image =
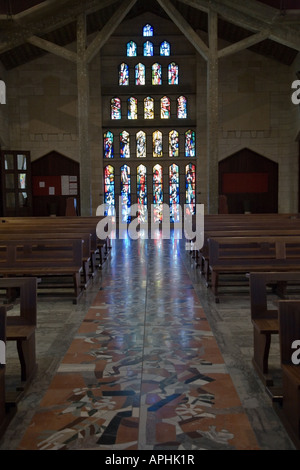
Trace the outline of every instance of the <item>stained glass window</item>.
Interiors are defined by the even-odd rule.
[[[145,158],[146,156],[146,136],[145,132],[141,131],[138,131],[136,135],[136,146],[137,144],[136,150],[137,154],[137,158]]]
[[[120,133],[120,157],[123,158],[130,158],[130,137],[128,132],[126,131],[124,131]]]
[[[119,69],[119,84],[120,86],[124,86],[129,85],[129,72],[128,65],[124,63],[121,63]]]
[[[139,208],[139,222],[143,222],[147,221],[147,182],[146,167],[143,165],[139,165],[137,168],[137,201]]]
[[[168,69],[168,84],[171,85],[178,85],[178,65],[177,65],[173,62],[169,64]]]
[[[137,47],[135,42],[133,41],[131,41],[127,43],[127,55],[128,57],[132,57],[137,55]]]
[[[162,72],[161,65],[158,63],[154,63],[152,66],[152,85],[161,85],[162,83]]]
[[[185,156],[188,157],[195,157],[196,154],[195,149],[195,132],[191,130],[189,130],[185,132]]]
[[[122,222],[130,222],[130,212],[131,198],[131,194],[130,171],[130,167],[127,165],[123,165],[121,168],[121,190]]]
[[[142,63],[138,63],[135,67],[135,84],[138,85],[145,85],[145,67]]]
[[[165,96],[161,98],[161,119],[169,119],[170,117],[170,99],[167,97]]]
[[[118,98],[112,98],[111,103],[111,119],[116,120],[121,119],[121,100]]]
[[[144,119],[154,119],[154,99],[148,96],[144,100]]]
[[[175,130],[173,130],[169,132],[169,157],[178,157],[179,155],[179,135],[177,131]]]
[[[143,36],[153,36],[153,28],[150,24],[146,24],[143,29]]]
[[[143,55],[146,56],[153,56],[153,43],[149,41],[146,41],[143,46]]]
[[[105,215],[114,215],[115,199],[115,188],[114,171],[114,167],[110,165],[107,165],[104,169],[104,202],[107,206],[106,208]]]
[[[160,55],[163,56],[170,56],[170,45],[167,41],[163,41],[160,46]]]
[[[172,164],[169,168],[169,180],[170,212],[170,221],[173,222],[178,222],[180,219],[179,195],[179,169],[177,165],[176,164]]]
[[[128,100],[128,119],[135,120],[133,119],[137,119],[137,99],[133,97],[130,97]]]
[[[188,207],[186,209],[188,214],[193,215],[195,214],[195,201],[196,197],[195,192],[195,165],[191,163],[187,164],[185,169],[186,189],[186,203]]]
[[[113,146],[113,141],[114,137],[112,132],[108,131],[105,133],[104,134],[104,158],[112,158],[114,157]]]
[[[180,120],[181,119],[187,118],[187,101],[185,97],[184,96],[180,96],[179,98],[178,96],[177,103],[178,107],[177,108],[177,116]]]
[[[154,222],[161,221],[162,219],[162,215],[163,193],[163,186],[162,169],[161,165],[156,165],[154,166],[153,171],[153,195],[154,217]]]
[[[156,130],[153,134],[153,157],[162,157],[163,154],[162,149],[162,134],[160,131]]]

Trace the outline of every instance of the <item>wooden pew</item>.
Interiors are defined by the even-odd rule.
[[[280,351],[281,363],[283,379],[282,386],[282,392],[283,396],[281,406],[277,404],[277,409],[282,420],[287,430],[297,449],[300,450],[300,366],[299,362],[300,356],[300,300],[281,300],[279,303],[279,329]],[[299,342],[293,346],[294,341]]]
[[[61,278],[72,277],[73,301],[76,304],[82,292],[80,278],[82,270],[82,257],[83,241],[78,238],[68,240],[66,239],[59,240],[50,238],[41,240],[33,238],[29,240],[0,240],[0,276],[7,277],[17,276],[21,277],[26,276],[49,279],[56,277]],[[40,282],[39,287],[66,288],[65,283],[59,283],[48,285],[44,285]]]
[[[287,288],[290,286],[296,286],[296,292],[300,294],[300,272],[251,272],[249,276],[250,295],[251,320],[253,327],[253,355],[252,362],[256,371],[264,385],[271,388],[274,385],[272,376],[269,370],[269,354],[272,335],[279,335],[278,304],[273,308],[268,308],[268,296],[271,294],[278,294],[279,299],[287,294]],[[274,396],[274,392],[270,389],[270,393]],[[278,391],[275,391],[275,395],[278,395]]]
[[[208,240],[209,248],[209,266],[211,277],[211,283],[212,291],[215,297],[215,301],[219,303],[218,288],[220,275],[228,274],[232,275],[243,274],[246,281],[246,274],[252,272],[264,272],[276,271],[280,272],[295,271],[300,271],[300,236],[274,236],[262,237],[222,237],[212,238]]]

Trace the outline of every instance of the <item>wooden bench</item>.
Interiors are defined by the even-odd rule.
[[[287,294],[287,287],[290,286],[296,287],[296,292],[300,292],[300,272],[251,272],[249,276],[250,295],[251,320],[253,327],[253,354],[252,363],[257,373],[265,386],[270,387],[274,385],[272,376],[269,370],[269,355],[272,335],[279,335],[278,304],[273,305],[272,308],[268,308],[268,300],[271,294],[279,294],[276,298],[280,299]]]
[[[283,378],[282,381],[282,392],[283,396],[281,405],[276,405],[280,417],[297,449],[300,450],[300,366],[299,362],[300,356],[300,300],[281,300],[279,303],[279,331],[280,351],[281,365]],[[294,341],[298,341],[297,345],[292,346]]]
[[[246,274],[252,272],[265,272],[276,271],[280,272],[295,271],[300,271],[300,236],[274,236],[262,237],[223,237],[211,238],[208,240],[209,248],[209,267],[211,278],[211,283],[212,291],[215,297],[215,301],[219,302],[218,290],[219,284],[219,276],[224,274],[237,275],[243,274],[246,282]]]
[[[67,277],[72,277],[73,303],[77,302],[82,293],[80,278],[82,270],[82,260],[83,242],[80,238],[59,240],[50,238],[41,240],[33,238],[29,240],[0,240],[0,276],[7,277],[19,277],[28,276],[49,279],[56,277],[60,279]],[[42,281],[38,287],[55,289],[57,295],[57,289],[71,287],[66,284],[59,282],[46,285]],[[65,295],[71,295],[66,292]]]

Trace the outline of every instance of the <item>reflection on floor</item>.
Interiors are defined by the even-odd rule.
[[[236,295],[228,294],[216,305],[182,240],[160,238],[156,240],[114,240],[110,256],[104,267],[77,305],[71,305],[66,301],[51,301],[39,300],[37,345],[39,368],[36,378],[18,406],[18,411],[1,442],[0,449],[41,449],[155,450],[290,449],[294,448],[272,407],[271,402],[251,365],[252,347],[252,332],[250,319],[249,296],[247,290]],[[18,362],[14,350],[10,347],[7,367],[13,377]],[[278,367],[278,345],[274,344],[274,349],[271,353],[271,366]]]

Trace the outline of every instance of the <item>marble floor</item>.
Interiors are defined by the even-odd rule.
[[[172,233],[170,239],[125,240],[113,240],[110,255],[76,305],[66,299],[38,298],[37,356],[38,370],[35,378],[18,404],[18,409],[0,443],[0,450],[237,450],[291,450],[295,449],[274,409],[270,398],[252,367],[252,333],[249,292],[247,287],[220,296],[220,303],[216,304],[183,240],[177,240]],[[7,343],[7,387],[13,387],[18,377],[18,361],[15,344]],[[271,347],[270,366],[276,375],[280,373],[278,341],[275,337]]]

